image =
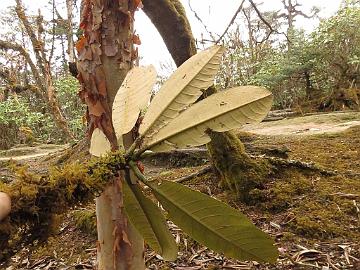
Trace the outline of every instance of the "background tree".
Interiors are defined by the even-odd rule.
[[[51,113],[58,128],[63,131],[66,136],[70,139],[74,137],[68,126],[67,122],[59,106],[54,87],[50,63],[45,51],[45,36],[44,19],[40,12],[40,10],[32,25],[28,19],[21,0],[16,0],[16,4],[15,11],[24,28],[24,32],[29,39],[36,59],[36,63],[32,60],[31,56],[21,44],[11,41],[0,40],[0,49],[5,50],[12,50],[18,52],[26,61],[30,67],[34,82],[39,93],[47,108]]]

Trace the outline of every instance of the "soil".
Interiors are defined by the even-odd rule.
[[[259,124],[249,125],[245,126],[242,130],[257,134],[264,135],[307,135],[329,133],[334,133],[343,131],[353,126],[360,125],[360,112],[339,112],[335,113],[316,114],[307,116],[292,118],[287,118],[274,122],[263,122]]]
[[[21,145],[19,145],[15,146],[8,150],[6,150],[0,151],[0,162],[2,161],[15,160],[24,160],[37,158],[42,157],[64,150],[70,146],[66,145],[44,144],[37,144],[33,146]]]
[[[253,194],[254,198],[252,203],[246,205],[240,202],[235,194],[219,186],[218,176],[212,172],[190,179],[183,184],[215,197],[242,211],[260,228],[275,238],[280,255],[276,265],[262,264],[255,262],[242,262],[224,258],[221,254],[217,254],[197,243],[184,234],[173,224],[169,223],[171,230],[179,245],[179,256],[175,262],[165,262],[150,249],[146,250],[146,264],[148,269],[166,269],[185,270],[208,269],[341,269],[360,269],[360,112],[346,112],[314,115],[287,119],[274,122],[268,122],[245,127],[246,132],[239,132],[239,136],[250,153],[259,158],[277,156],[280,152],[285,156],[287,161],[296,161],[302,164],[312,164],[323,170],[308,169],[294,165],[276,167],[268,177],[265,187]],[[64,216],[59,218],[59,225],[53,235],[45,242],[36,241],[31,245],[20,247],[18,252],[7,265],[0,265],[0,269],[93,269],[96,261],[96,239],[93,226],[83,226],[88,220],[79,223],[78,215],[79,211],[93,211],[94,204],[80,206],[70,211]],[[200,170],[209,165],[205,156],[196,163],[184,161],[181,156],[179,160],[171,159],[158,161],[149,159],[145,163],[147,177],[174,180]],[[16,157],[19,163],[32,164],[32,166],[43,166],[46,157],[35,159],[32,155],[37,151],[47,152],[42,148],[38,146],[28,149],[31,152],[12,150],[1,156],[9,160],[11,151],[21,154]],[[0,181],[7,173],[4,168],[0,168]],[[45,170],[39,167],[38,171]]]

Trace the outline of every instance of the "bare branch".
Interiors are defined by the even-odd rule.
[[[194,14],[195,18],[200,22],[206,31],[210,36],[212,39],[214,43],[215,39],[215,38],[212,32],[208,29],[206,25],[202,20],[195,10],[192,7],[190,3],[190,0],[188,0],[188,5],[190,9]]]
[[[43,74],[47,73],[44,66],[46,59],[43,59],[40,53],[43,46],[42,47],[41,41],[36,38],[35,32],[31,26],[29,21],[28,20],[24,10],[23,4],[21,0],[15,0],[16,2],[16,8],[15,8],[17,15],[24,26],[25,30],[31,41],[34,52],[37,62],[37,64],[40,68]]]
[[[260,19],[269,29],[270,30],[267,36],[260,42],[258,43],[262,43],[267,40],[269,40],[268,39],[272,33],[283,34],[286,38],[289,43],[291,42],[286,34],[282,32],[280,32],[274,29],[273,28],[269,22],[263,17],[261,13],[258,9],[255,3],[251,0],[249,0],[250,3],[254,9]]]
[[[239,7],[235,13],[227,27],[223,33],[216,42],[217,45],[220,42],[227,32],[232,24],[233,24],[239,12],[242,10],[244,2],[246,1],[244,0],[243,0],[240,5]]]
[[[19,44],[12,42],[11,42],[0,40],[0,49],[5,50],[11,50],[19,52],[25,59],[26,61],[29,65],[34,76],[37,86],[45,93],[46,91],[43,80],[42,80],[39,72],[27,51]]]
[[[8,91],[18,94],[22,92],[30,90],[30,91],[34,92],[37,96],[41,95],[41,93],[38,87],[34,85],[30,84],[26,84],[24,85],[17,83],[16,79],[7,68],[3,67],[1,68],[0,69],[0,78],[1,78],[5,81],[7,88],[8,86]]]
[[[51,48],[49,57],[48,61],[50,65],[51,63],[51,61],[54,53],[55,45],[55,26],[56,22],[55,21],[55,0],[52,0],[52,37]]]

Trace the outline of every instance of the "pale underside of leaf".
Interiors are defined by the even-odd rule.
[[[226,256],[242,260],[253,260],[265,262],[275,262],[278,255],[274,242],[270,237],[255,226],[251,222],[247,217],[240,212],[223,203],[208,196],[177,183],[164,181],[160,184],[154,182],[148,183],[154,194],[159,201],[168,213],[170,219],[184,231],[197,241],[218,252],[223,252]]]
[[[153,151],[164,151],[176,148],[183,148],[201,145],[208,143],[211,138],[205,133],[209,129],[215,131],[222,132],[241,127],[243,124],[260,122],[266,116],[272,105],[272,96],[271,92],[263,88],[254,86],[241,86],[217,93],[195,104],[181,114],[148,140],[144,142],[145,147]]]
[[[127,133],[134,127],[141,111],[147,107],[150,100],[152,89],[156,81],[156,69],[151,65],[144,67],[135,67],[129,71],[114,99],[112,116],[115,132],[118,138]]]
[[[90,143],[90,147],[89,151],[91,155],[99,157],[104,155],[111,151],[111,145],[109,141],[103,132],[98,128],[97,128],[93,131]]]
[[[178,116],[182,111],[192,104],[202,95],[203,91],[213,85],[215,75],[219,69],[223,48],[219,46],[214,46],[197,54],[189,59],[177,69],[163,85],[152,101],[145,115],[139,130],[140,134],[149,136]]]
[[[175,260],[177,257],[177,245],[172,235],[167,227],[165,218],[158,207],[148,198],[145,196],[137,185],[132,185],[131,188],[125,182],[124,187],[124,204],[127,215],[130,221],[133,225],[143,237],[146,243],[155,251],[162,256],[164,260],[171,261]]]

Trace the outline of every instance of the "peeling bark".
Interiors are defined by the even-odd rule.
[[[89,123],[88,132],[90,137],[95,128],[100,128],[110,141],[112,150],[118,149],[119,147],[112,123],[111,109],[114,98],[126,74],[132,66],[133,60],[137,57],[137,53],[133,49],[133,17],[139,1],[127,0],[112,1],[104,0],[83,0],[81,4],[81,21],[80,26],[84,32],[76,46],[78,53],[78,78],[81,84],[80,97],[88,106],[87,118]],[[124,212],[122,190],[124,175],[120,174],[118,178],[113,181],[96,201],[98,238],[98,269],[124,269],[140,270],[145,268],[143,256],[143,240],[128,221]]]

